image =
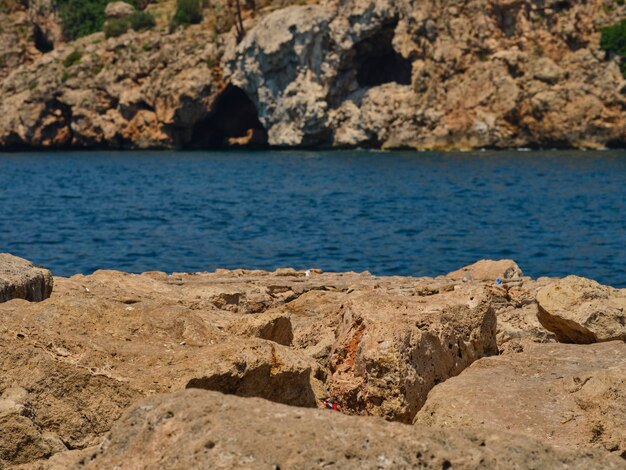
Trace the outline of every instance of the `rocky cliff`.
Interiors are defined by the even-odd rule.
[[[617,61],[600,48],[600,29],[626,17],[626,7],[613,0],[568,1],[546,0],[470,0],[438,1],[328,0],[320,2],[244,2],[244,34],[238,39],[219,15],[220,1],[207,9],[204,23],[171,33],[165,28],[106,39],[100,33],[66,44],[59,40],[53,15],[42,0],[26,10],[0,14],[6,45],[0,52],[5,67],[0,67],[0,148],[217,148],[235,145],[269,145],[281,147],[352,147],[442,149],[499,148],[528,146],[594,148],[626,145],[626,84]],[[75,50],[78,60],[64,60]],[[157,11],[163,4],[150,5]]]
[[[0,467],[23,464],[27,468],[193,467],[256,468],[414,468],[626,468],[626,418],[623,405],[626,394],[626,343],[605,338],[594,344],[561,344],[558,325],[540,325],[541,299],[556,297],[572,311],[586,310],[590,300],[567,288],[572,278],[532,280],[512,260],[484,261],[438,278],[378,277],[365,273],[329,273],[283,269],[273,272],[237,270],[208,273],[173,273],[149,272],[139,275],[108,271],[54,279],[54,289],[48,272],[10,255],[1,255],[0,264],[0,332]],[[577,278],[612,297],[593,297],[594,316],[606,328],[623,332],[626,315],[613,307],[626,293]],[[44,295],[28,296],[43,280],[47,281]],[[586,323],[588,319],[573,314],[570,325]]]

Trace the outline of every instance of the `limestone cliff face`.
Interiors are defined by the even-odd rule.
[[[413,148],[452,148],[549,146],[598,147],[626,143],[626,84],[615,63],[608,60],[599,46],[599,27],[624,15],[624,9],[607,14],[607,2],[518,1],[498,0],[395,2],[368,0],[356,0],[315,7],[294,7],[273,13],[254,29],[235,50],[229,52],[227,66],[232,82],[245,90],[257,104],[271,144],[281,146],[304,145],[408,147]]]
[[[599,48],[600,28],[626,17],[626,8],[611,0],[592,0],[585,2],[546,0],[463,0],[437,1],[329,0],[320,4],[292,5],[284,1],[270,14],[248,12],[244,17],[247,33],[238,44],[234,32],[216,37],[206,28],[196,27],[170,34],[166,32],[132,33],[106,41],[98,34],[38,56],[3,79],[0,72],[0,148],[59,147],[136,148],[220,147],[227,145],[265,144],[288,147],[365,147],[438,149],[502,148],[527,146],[597,148],[626,145],[626,83],[616,62]],[[79,63],[66,67],[61,63],[75,48],[83,53]]]
[[[61,148],[72,147],[105,148],[154,148],[175,146],[189,139],[195,123],[205,115],[215,93],[214,82],[220,82],[212,65],[217,52],[207,33],[200,33],[191,38],[184,38],[185,31],[166,36],[159,33],[146,32],[105,40],[101,33],[78,41],[67,47],[51,52],[30,66],[19,69],[5,80],[0,87],[0,95],[4,98],[0,106],[0,144],[9,148]],[[79,51],[80,57],[75,64],[69,65],[62,63],[74,51]]]

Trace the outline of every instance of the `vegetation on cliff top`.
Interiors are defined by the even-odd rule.
[[[156,26],[156,21],[154,17],[151,13],[144,11],[138,11],[127,17],[110,19],[105,23],[104,32],[106,37],[117,37],[125,33],[130,29],[138,31],[150,29]]]
[[[171,31],[181,25],[197,24],[201,22],[203,18],[202,9],[204,4],[204,0],[177,0],[176,5],[176,10],[170,25]]]
[[[105,20],[105,6],[115,0],[57,0],[59,8],[59,13],[64,33],[68,39],[73,40],[102,30]],[[141,6],[139,0],[123,0],[137,8]]]
[[[626,20],[622,20],[621,22],[605,28],[601,30],[602,35],[600,44],[603,50],[616,55],[620,58],[622,75],[626,78]]]
[[[101,30],[105,19],[104,11],[109,0],[58,0],[59,12],[64,33],[69,39],[76,39]]]

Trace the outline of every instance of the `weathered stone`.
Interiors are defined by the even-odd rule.
[[[34,42],[34,32],[31,27],[27,6],[20,2],[15,1],[13,2],[1,2],[0,13],[0,83],[13,71],[20,66],[24,64],[30,64],[42,54],[36,48]],[[5,98],[4,94],[0,95]]]
[[[555,333],[559,341],[563,342],[587,344],[602,341],[621,340],[626,342],[626,289],[615,289],[611,287],[601,285],[595,281],[575,276],[569,276],[553,283],[541,289],[536,296],[539,309],[538,318],[545,328]]]
[[[119,18],[131,15],[135,12],[135,8],[127,2],[121,1],[114,1],[106,5],[105,14],[106,18]]]
[[[76,276],[69,279],[57,278],[57,287],[49,300],[36,304],[15,300],[0,305],[0,395],[16,387],[27,391],[24,407],[11,406],[12,411],[4,419],[13,431],[0,434],[0,458],[5,462],[23,463],[47,456],[59,450],[51,442],[63,442],[69,448],[78,449],[97,444],[126,407],[136,398],[159,392],[189,388],[201,388],[248,396],[258,396],[292,405],[316,407],[317,397],[323,396],[322,385],[316,378],[317,365],[304,354],[269,341],[228,335],[221,330],[245,316],[211,306],[197,308],[195,292],[204,292],[212,284],[210,276],[179,276],[129,275],[107,271],[100,271],[90,276]],[[277,277],[267,281],[275,286]],[[180,281],[186,278],[191,280],[188,284]],[[223,279],[227,284],[235,278]]]
[[[615,62],[605,60],[597,39],[600,27],[625,14],[623,5],[609,15],[597,4],[570,4],[542,10],[539,16],[530,2],[499,2],[488,9],[483,0],[473,0],[461,9],[432,1],[420,2],[366,0],[354,2],[329,2],[321,6],[292,7],[272,13],[261,21],[240,43],[225,52],[227,78],[247,92],[257,106],[271,144],[282,146],[332,145],[339,147],[367,146],[388,148],[463,149],[482,147],[515,147],[556,143],[593,149],[624,139],[626,122],[622,117],[625,102],[619,91],[625,86]],[[591,86],[597,93],[584,92]]]
[[[550,59],[548,58],[540,58],[534,65],[534,78],[545,82],[551,84],[555,84],[561,80],[565,76],[565,72]]]
[[[10,462],[18,463],[47,457],[54,453],[68,450],[64,444],[53,435],[42,433],[28,416],[32,410],[28,409],[28,392],[21,388],[16,387],[6,389],[0,398],[0,427],[3,433],[3,437],[0,441],[0,465]]]
[[[532,303],[522,306],[517,306],[507,305],[497,310],[497,335],[498,347],[501,354],[522,352],[526,347],[536,343],[552,343],[556,342],[556,338],[554,334],[544,328],[537,318],[537,306],[533,299]]]
[[[272,341],[280,344],[290,346],[293,340],[293,334],[291,322],[289,317],[279,312],[269,312],[257,315],[245,317],[238,321],[232,323],[228,330],[230,332],[238,335],[250,337],[256,337]]]
[[[392,420],[410,422],[425,400],[428,392],[433,386],[460,372],[479,357],[497,353],[496,336],[496,320],[489,293],[481,287],[474,286],[428,296],[427,301],[419,297],[395,293],[382,287],[338,295],[309,294],[298,301],[300,306],[287,305],[283,310],[291,311],[294,331],[294,344],[314,356],[327,371],[326,385],[329,394],[347,413],[377,415]]]
[[[473,364],[458,376],[450,379],[432,390],[425,405],[416,416],[415,423],[447,428],[478,427],[500,431],[514,430],[559,448],[574,447],[584,449],[598,446],[626,458],[626,345],[622,342],[609,342],[590,346],[555,344],[541,344],[529,346],[522,353],[481,359]]]
[[[51,273],[46,269],[35,267],[28,261],[6,253],[0,253],[0,302],[5,302],[9,300],[18,298],[36,302],[44,300],[50,296],[53,288],[53,279]]]
[[[205,9],[205,23],[171,34],[162,31],[134,32],[106,40],[100,35],[83,38],[65,46],[57,39],[58,21],[52,0],[30,0],[28,10],[24,2],[10,1],[0,17],[0,148],[48,147],[145,148],[202,147],[250,145],[359,147],[453,149],[568,146],[580,148],[600,148],[625,144],[625,82],[618,64],[599,47],[600,30],[626,16],[626,6],[613,2],[610,9],[601,2],[550,3],[539,11],[531,0],[491,2],[472,0],[462,7],[430,0],[417,2],[372,0],[308,2],[304,6],[294,0],[262,0],[253,13],[249,7],[255,2],[243,2],[245,33],[241,39],[229,33],[230,17],[221,0]],[[175,2],[159,2],[157,20],[172,17]],[[63,61],[75,49],[84,52],[80,62],[64,68]],[[38,38],[55,49],[43,55],[35,46]]]
[[[481,281],[489,286],[493,297],[493,302],[497,318],[497,338],[499,350],[501,354],[522,352],[526,346],[538,343],[553,343],[557,341],[555,335],[543,327],[537,317],[538,308],[536,302],[537,291],[554,280],[545,277],[535,280],[526,277],[514,277],[512,278],[504,278],[500,285],[494,284],[493,280]]]
[[[31,66],[17,69],[0,84],[0,148],[57,147],[158,148],[190,145],[193,140],[194,126],[208,115],[213,100],[223,86],[210,67],[220,55],[218,46],[211,41],[209,31],[198,31],[193,44],[185,44],[183,30],[168,36],[157,31],[131,32],[120,37],[105,40],[102,34],[79,39],[70,44],[57,47]],[[66,67],[63,62],[76,49],[81,55],[78,61]]]
[[[0,420],[10,432],[0,433],[0,465],[24,464],[29,468],[66,468],[79,460],[88,463],[91,446],[98,446],[121,414],[136,400],[155,394],[197,388],[248,397],[258,397],[300,407],[321,407],[321,397],[340,404],[332,419],[343,419],[342,414],[376,415],[410,423],[434,385],[452,378],[484,355],[525,350],[534,342],[552,339],[532,318],[536,291],[552,281],[523,278],[513,286],[496,286],[492,280],[457,280],[442,276],[436,278],[378,277],[365,273],[328,273],[282,269],[272,272],[239,270],[210,273],[146,273],[139,275],[108,271],[55,279],[55,290],[46,302],[32,303],[17,299],[0,305]],[[496,332],[496,318],[505,320]],[[287,450],[295,441],[283,439]],[[432,465],[443,465],[443,460],[434,460]],[[607,429],[618,426],[607,420]]]
[[[522,272],[518,265],[513,260],[500,260],[496,261],[490,260],[481,260],[471,265],[464,267],[459,270],[450,273],[446,276],[455,280],[465,280],[488,281],[495,283],[497,279],[504,281],[518,279],[523,276]]]
[[[373,418],[356,418],[325,410],[311,410],[283,406],[258,399],[246,399],[199,391],[187,391],[148,398],[132,407],[115,426],[101,447],[86,456],[78,455],[72,468],[79,467],[83,461],[93,468],[151,467],[308,468],[326,467],[355,469],[368,468],[425,468],[432,469],[463,468],[546,468],[617,469],[623,467],[621,460],[597,451],[575,452],[553,449],[544,443],[506,433],[439,430],[389,423]]]

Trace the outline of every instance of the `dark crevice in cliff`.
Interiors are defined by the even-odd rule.
[[[606,145],[607,149],[622,149],[626,148],[626,138],[623,138],[619,139],[613,139],[608,141]]]
[[[44,53],[50,52],[54,49],[54,45],[45,34],[42,30],[39,25],[35,24],[33,28],[33,33],[35,45],[36,49],[41,52]]]
[[[355,45],[353,62],[356,67],[356,79],[360,87],[372,87],[394,82],[400,84],[407,85],[411,83],[411,62],[400,55],[393,47],[392,42],[397,20],[383,27],[372,36],[365,39]]]
[[[570,51],[575,52],[581,49],[586,48],[588,47],[589,43],[583,39],[575,36],[568,36],[567,35],[566,40],[567,45],[570,50]]]
[[[267,146],[267,132],[258,117],[258,112],[255,105],[242,89],[233,85],[228,85],[220,95],[216,98],[208,115],[194,126],[191,139],[185,146],[186,148],[199,149],[219,149],[232,147],[261,148]]]
[[[507,3],[505,4],[497,4],[493,5],[492,13],[500,30],[508,37],[514,36],[517,32],[517,20],[519,15],[520,9],[524,8],[526,11],[528,6],[518,3]],[[528,14],[528,11],[525,12]]]

